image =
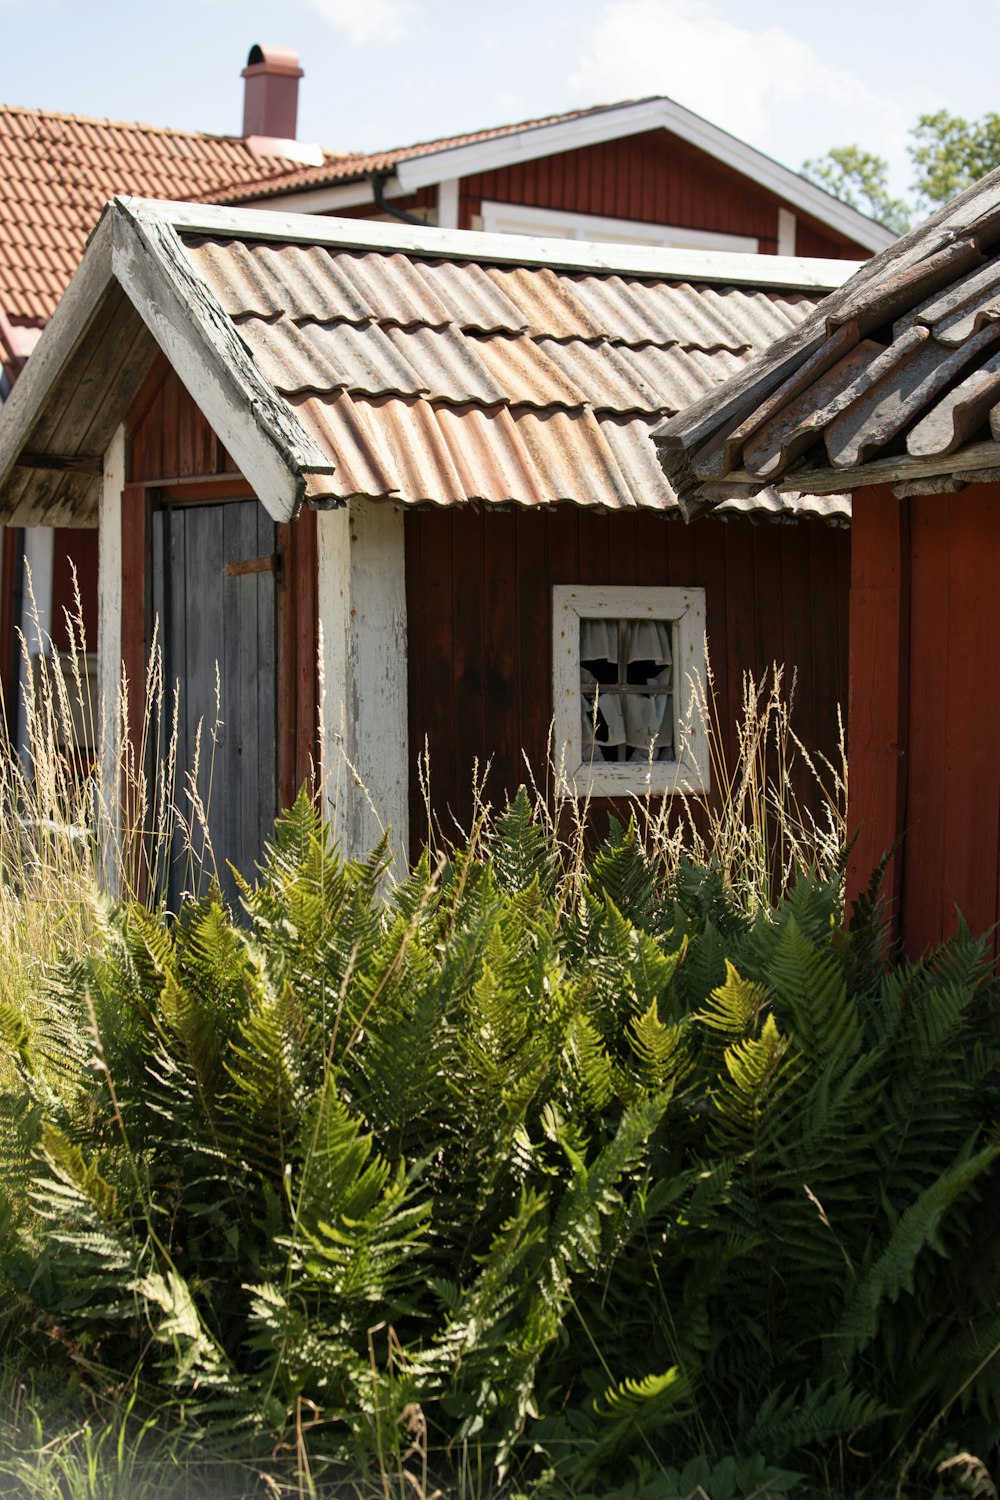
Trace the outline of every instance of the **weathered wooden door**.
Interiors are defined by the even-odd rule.
[[[205,887],[196,870],[200,861],[216,869],[224,895],[234,900],[238,892],[229,865],[251,880],[277,813],[277,592],[279,567],[277,525],[255,499],[213,504],[164,505],[151,516],[151,600],[158,619],[168,695],[179,686],[176,800],[191,829],[192,854],[182,835],[174,839],[167,894],[174,907],[182,891]]]

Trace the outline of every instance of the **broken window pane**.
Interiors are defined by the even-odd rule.
[[[583,757],[585,761],[643,762],[675,760],[672,668],[673,658],[673,622],[647,619],[580,618],[580,678]]]

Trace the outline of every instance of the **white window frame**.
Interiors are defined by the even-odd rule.
[[[709,750],[704,713],[707,696],[707,667],[705,643],[705,589],[661,586],[641,587],[557,585],[552,588],[552,637],[554,748],[559,793],[562,797],[703,794],[710,790]],[[580,702],[581,695],[580,620],[601,618],[669,620],[673,625],[674,657],[673,672],[675,760],[619,763],[583,760]]]
[[[555,210],[494,201],[483,200],[475,227],[487,232],[528,235],[587,241],[631,243],[660,247],[758,254],[760,241],[755,237]]]

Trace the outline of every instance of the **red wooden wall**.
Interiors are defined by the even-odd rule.
[[[494,804],[527,778],[522,749],[543,784],[552,706],[551,587],[563,583],[702,586],[706,591],[707,629],[728,762],[733,765],[742,675],[751,670],[759,680],[775,661],[799,672],[794,722],[804,742],[834,756],[838,740],[837,705],[846,703],[850,533],[815,522],[786,525],[709,518],[690,526],[652,512],[597,514],[566,506],[546,511],[421,510],[405,517],[410,690],[409,731],[414,755],[428,740],[434,812],[447,829],[469,820],[473,759],[493,761],[488,786]],[[416,813],[421,801],[414,771],[410,802]]]
[[[859,492],[854,501],[851,680],[851,822],[862,827],[850,870],[852,888],[861,886],[882,853],[901,837],[888,888],[893,899],[892,928],[912,957],[954,933],[958,908],[976,934],[994,927],[1000,918],[1000,652],[1000,485],[971,485],[960,493],[900,501],[881,488]]]
[[[459,228],[471,229],[483,200],[757,237],[761,253],[777,253],[778,209],[792,207],[774,193],[695,147],[661,130],[558,153],[459,180]],[[872,252],[793,209],[796,215],[796,254],[828,258],[867,259]],[[431,187],[411,196],[392,200],[393,206],[411,211],[437,208],[436,188]],[[380,212],[371,204],[337,211],[348,217],[374,217]]]
[[[460,185],[460,228],[469,228],[484,199],[560,210],[757,237],[761,253],[777,253],[777,219],[779,206],[789,207],[778,196],[704,152],[661,129],[532,160],[463,179]],[[797,223],[797,253],[842,258],[866,258],[870,252],[810,220]]]

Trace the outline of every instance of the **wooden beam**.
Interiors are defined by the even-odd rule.
[[[125,200],[117,200],[112,258],[113,271],[203,414],[269,513],[280,523],[293,519],[308,494],[324,491],[335,467],[331,459],[307,433],[292,409],[265,380],[232,323],[184,251],[180,238],[165,214],[137,211]]]
[[[323,734],[323,792],[330,820],[344,855],[363,855],[374,845],[384,828],[391,826],[396,874],[405,872],[409,834],[408,686],[404,514],[385,502],[353,499],[347,509],[317,513],[319,556],[319,607],[322,632],[323,696],[321,710]]]
[[[15,467],[60,472],[99,475],[104,472],[104,458],[99,455],[73,454],[47,454],[22,451],[16,461]]]
[[[885,489],[862,489],[854,498],[852,533],[852,574],[850,604],[849,755],[850,777],[847,835],[854,838],[847,869],[847,909],[866,888],[874,870],[905,832],[908,752],[910,606],[910,505]],[[881,888],[889,900],[889,931],[894,938],[900,931],[904,853],[897,851],[891,859]]]
[[[962,474],[1000,467],[1000,444],[985,440],[945,456],[923,457],[899,455],[883,459],[874,459],[863,465],[838,469],[827,468],[794,472],[787,475],[775,487],[781,492],[819,495],[837,493],[935,475],[954,475],[960,478]],[[760,487],[760,483],[744,472],[738,472],[726,478],[734,484]]]
[[[117,894],[120,869],[117,853],[121,826],[121,769],[119,756],[120,694],[122,669],[122,498],[125,485],[126,443],[124,426],[119,427],[105,456],[99,519],[98,609],[98,717],[101,739],[101,811],[99,840],[105,884],[111,895]]]
[[[309,214],[290,214],[206,205],[120,198],[114,201],[130,213],[171,225],[178,234],[217,235],[255,241],[275,241],[407,253],[500,264],[543,265],[558,269],[632,274],[733,285],[827,291],[841,286],[858,268],[858,261],[751,255],[718,251],[700,251],[504,235],[362,219],[326,219]]]

